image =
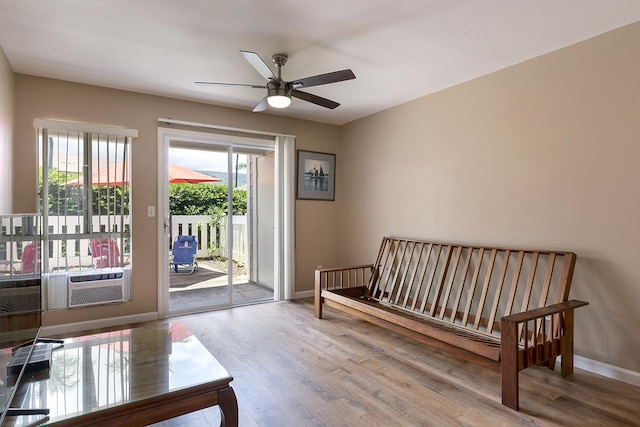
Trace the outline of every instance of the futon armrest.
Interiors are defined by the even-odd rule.
[[[371,276],[373,269],[373,264],[360,265],[336,268],[315,269],[315,286],[318,291],[322,289],[334,289],[354,287],[367,285]]]
[[[531,366],[545,364],[552,370],[557,356],[562,356],[561,372],[562,376],[570,375],[573,371],[574,309],[587,305],[584,301],[572,300],[502,317],[501,322],[501,367],[503,386],[503,404],[518,411],[517,372]],[[547,316],[551,316],[547,327]]]
[[[371,279],[375,279],[374,275],[373,264],[367,264],[354,266],[337,268],[319,269],[315,269],[315,280],[314,295],[315,315],[318,319],[322,317],[322,290],[340,289],[367,286]]]
[[[575,309],[589,304],[588,302],[576,300],[571,300],[564,302],[558,303],[547,306],[526,311],[502,317],[501,322],[513,323],[518,324],[551,315]]]
[[[363,264],[365,265],[360,265],[344,267],[318,269],[316,269],[316,272],[327,273],[337,272],[348,271],[354,270],[367,269],[371,270],[373,268],[373,264]]]

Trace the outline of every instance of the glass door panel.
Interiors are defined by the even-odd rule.
[[[173,314],[199,311],[274,299],[273,273],[274,265],[273,243],[274,239],[274,151],[256,150],[241,148],[235,150],[232,144],[202,144],[196,147],[184,147],[183,143],[169,147],[169,190],[170,234],[169,313]],[[181,264],[175,260],[182,248],[176,246],[182,238],[178,236],[191,236],[198,243],[193,264]],[[175,165],[187,170],[183,175],[193,174],[194,178],[188,181],[171,172],[171,168],[179,170]],[[196,174],[206,175],[198,178]]]
[[[169,211],[170,215],[169,310],[172,314],[207,310],[232,305],[230,286],[226,233],[229,201],[228,192],[230,171],[229,164],[229,146],[206,146],[198,148],[186,148],[170,145],[169,152]],[[181,243],[185,238],[194,242],[194,248],[190,247]]]
[[[254,183],[255,191],[253,216],[255,235],[254,239],[255,245],[253,264],[255,282],[268,289],[273,293],[275,285],[275,261],[274,257],[275,239],[274,231],[275,227],[275,152],[269,152],[262,156],[254,156],[253,169],[255,176]]]
[[[232,250],[234,273],[232,277],[232,300],[235,305],[274,300],[273,270],[274,198],[274,168],[262,167],[263,159],[267,157],[274,158],[273,152],[250,153],[240,148],[232,155],[232,167],[234,171],[233,203],[234,209],[232,239],[233,239]],[[270,275],[265,273],[271,271]]]

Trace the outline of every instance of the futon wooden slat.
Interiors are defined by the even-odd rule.
[[[447,312],[447,307],[453,286],[454,281],[456,277],[456,273],[459,263],[462,251],[462,247],[458,246],[452,268],[452,273],[448,282],[442,301],[440,312],[438,316],[438,320],[442,320]]]
[[[507,273],[511,251],[507,249],[504,253],[502,267],[495,292],[490,314],[487,324],[487,332],[492,334],[495,320],[499,304],[500,298],[502,296],[505,278]]]
[[[485,248],[480,248],[478,253],[478,257],[476,262],[476,266],[471,283],[471,287],[469,291],[469,295],[467,299],[467,303],[465,308],[463,317],[462,321],[462,325],[466,327],[468,323],[468,319],[475,290],[480,272],[481,267],[484,255]]]

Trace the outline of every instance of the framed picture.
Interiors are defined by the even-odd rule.
[[[322,200],[335,201],[335,169],[336,155],[334,154],[297,150],[297,199],[318,200]]]

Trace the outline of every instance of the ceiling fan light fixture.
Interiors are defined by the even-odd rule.
[[[274,95],[268,97],[267,101],[270,106],[274,108],[287,108],[291,103],[291,98],[288,97],[283,95]]]
[[[284,88],[278,87],[273,88],[269,87],[267,101],[270,106],[274,108],[280,108],[278,109],[287,108],[291,103],[291,91]]]

